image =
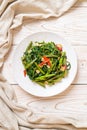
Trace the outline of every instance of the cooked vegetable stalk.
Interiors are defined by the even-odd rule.
[[[29,46],[28,46],[23,55],[21,59],[24,66],[24,71],[25,69],[26,74],[24,73],[25,76],[27,74],[31,80],[35,82],[43,87],[45,87],[48,83],[48,85],[52,85],[55,84],[55,83],[60,81],[67,76],[69,69],[70,71],[71,65],[69,61],[67,61],[67,59],[66,52],[64,52],[61,44],[57,44],[57,45],[53,42],[47,42],[47,43],[43,41],[44,42],[30,42]]]
[[[29,63],[25,66],[25,69],[29,69],[30,68],[33,63],[34,65],[34,63],[37,59],[36,57],[34,60]]]
[[[45,73],[39,66],[35,61],[35,64],[38,70],[43,74],[45,74]]]

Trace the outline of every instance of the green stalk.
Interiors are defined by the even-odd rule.
[[[39,71],[43,74],[45,74],[45,73],[39,66],[35,61],[35,64]]]
[[[51,82],[57,79],[62,78],[63,78],[64,74],[63,72],[62,74],[58,74],[48,80],[48,82]]]
[[[26,52],[30,50],[33,44],[32,40],[26,50]]]
[[[37,59],[36,57],[32,62],[26,65],[25,68],[26,69],[30,68],[30,67]]]
[[[58,56],[57,55],[49,54],[51,55],[46,55],[46,57],[53,58],[58,58]]]
[[[44,88],[45,88],[45,84],[42,82],[37,82],[38,84]]]
[[[55,76],[55,74],[51,74],[47,75],[46,73],[46,75],[35,78],[35,81],[42,81],[46,80],[46,77],[48,79],[54,76]]]

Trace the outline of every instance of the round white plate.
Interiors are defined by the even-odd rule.
[[[31,94],[36,96],[43,97],[53,96],[62,92],[69,87],[73,80],[74,80],[77,70],[77,58],[75,53],[74,50],[71,45],[67,43],[64,39],[55,33],[47,32],[40,32],[30,35],[21,42],[17,47],[13,56],[13,63],[12,61],[14,77],[17,82],[23,89]],[[27,77],[29,76],[24,77],[23,71],[24,69],[23,65],[21,61],[21,56],[22,58],[24,51],[25,53],[26,48],[28,45],[30,41],[45,41],[47,42],[52,41],[58,44],[62,44],[64,52],[65,50],[66,52],[66,53],[68,61],[70,61],[71,65],[71,68],[67,77],[66,77],[59,82],[54,85],[50,87],[44,88],[33,82]]]

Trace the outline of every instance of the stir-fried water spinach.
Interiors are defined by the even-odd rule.
[[[63,51],[63,48],[61,44],[56,44],[53,42],[32,42],[32,40],[29,44],[29,45],[25,51],[21,59],[25,69],[24,72],[24,76],[28,75],[31,80],[35,82],[44,87],[47,85],[51,86],[52,85],[61,80],[62,80],[62,78],[66,77],[71,67],[69,60],[68,62],[67,59],[66,53],[67,52]]]

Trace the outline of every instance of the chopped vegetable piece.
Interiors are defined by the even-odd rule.
[[[58,50],[62,51],[62,45],[61,44],[57,44],[56,46]]]
[[[66,67],[68,66],[65,65],[61,66],[60,70],[63,71],[64,71],[68,68]]]
[[[41,72],[39,70],[35,70],[37,71],[35,72],[39,74]]]

